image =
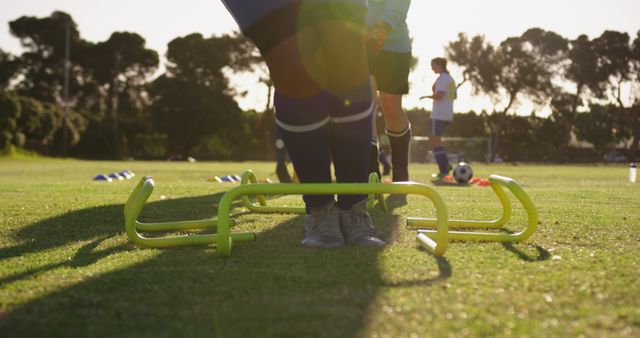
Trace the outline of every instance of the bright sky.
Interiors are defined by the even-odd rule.
[[[538,27],[558,33],[568,38],[574,38],[581,34],[586,34],[592,38],[598,36],[606,29],[628,32],[633,38],[640,29],[640,0],[538,0],[534,1],[510,0],[459,0],[439,3],[431,0],[413,0],[407,21],[414,41],[413,50],[421,62],[410,78],[412,86],[404,104],[406,108],[428,107],[429,101],[418,102],[418,97],[429,93],[435,77],[428,66],[430,58],[444,55],[444,47],[462,31],[469,35],[484,34],[495,46],[509,36],[521,35],[527,28]],[[173,1],[137,0],[1,0],[0,5],[0,48],[18,55],[21,51],[19,42],[9,34],[8,22],[24,15],[42,17],[50,15],[54,10],[61,10],[70,14],[78,24],[81,35],[84,39],[95,42],[107,40],[113,31],[129,31],[137,33],[146,38],[148,47],[164,54],[168,42],[176,37],[198,32],[205,36],[230,32],[237,29],[236,24],[218,0],[191,0]],[[266,88],[253,85],[252,77],[242,77],[231,82],[241,91],[248,91],[247,96],[238,100],[243,109],[254,108],[261,111],[265,105]],[[460,90],[455,111],[493,109],[489,99],[471,96],[470,86],[465,84]],[[531,105],[524,103],[518,113],[529,114],[532,110]],[[460,81],[462,75],[453,67],[452,75]]]

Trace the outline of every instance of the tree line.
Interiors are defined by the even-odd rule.
[[[273,109],[269,99],[264,112],[242,111],[234,99],[239,94],[229,85],[228,76],[234,72],[261,73],[261,81],[272,88],[263,62],[253,44],[239,34],[205,37],[196,33],[174,39],[168,44],[165,67],[161,71],[159,54],[145,46],[145,39],[136,33],[116,31],[105,41],[95,43],[83,39],[72,16],[58,11],[47,17],[21,17],[9,23],[11,34],[19,40],[24,51],[18,56],[0,50],[0,149],[12,145],[52,156],[74,156],[86,158],[185,158],[189,156],[212,159],[266,159],[272,151]],[[640,95],[635,95],[628,107],[623,104],[621,86],[640,84],[640,33],[633,39],[626,33],[607,31],[592,40],[584,34],[572,41],[552,32],[535,28],[494,46],[481,35],[470,37],[462,33],[446,47],[448,59],[463,70],[462,83],[471,83],[474,94],[492,97],[496,108],[490,112],[457,114],[451,129],[451,136],[492,137],[494,152],[515,160],[574,160],[572,145],[578,140],[593,144],[591,158],[598,161],[607,149],[624,144],[630,157],[637,158],[640,136]],[[524,97],[541,107],[547,105],[552,108],[550,117],[516,116],[513,111]],[[410,114],[415,123],[427,116],[427,112],[415,111]],[[523,147],[531,149],[526,158],[522,158]]]
[[[157,52],[147,48],[143,36],[129,32],[115,32],[105,41],[95,43],[83,40],[73,17],[63,12],[58,11],[42,18],[23,16],[9,23],[11,34],[19,39],[24,51],[19,57],[0,50],[0,147],[12,145],[52,156],[73,156],[93,158],[109,158],[138,157],[144,158],[185,157],[199,153],[211,158],[229,157],[246,147],[254,147],[259,143],[254,130],[260,116],[255,112],[242,112],[233,98],[236,94],[224,74],[228,71],[247,71],[264,67],[255,46],[239,34],[205,37],[198,33],[176,38],[168,43],[165,69],[159,76],[160,59]]]
[[[586,34],[570,40],[554,32],[532,27],[520,36],[507,38],[497,46],[493,46],[481,35],[470,37],[462,33],[446,47],[447,57],[463,69],[463,82],[471,82],[474,93],[487,95],[493,99],[496,107],[486,119],[493,142],[494,155],[515,144],[520,140],[506,140],[514,123],[526,124],[531,133],[545,135],[540,141],[547,141],[549,148],[548,157],[552,155],[561,161],[569,159],[569,147],[574,139],[592,144],[596,155],[601,156],[605,150],[623,144],[632,160],[637,159],[640,140],[640,30],[633,40],[626,32],[606,31],[592,40]],[[515,118],[511,116],[515,106],[521,98],[528,98],[539,106],[550,105],[551,115],[546,119],[535,122],[532,118]],[[631,89],[630,105],[624,106],[622,89],[625,84]]]

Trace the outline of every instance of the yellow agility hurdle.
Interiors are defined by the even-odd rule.
[[[376,198],[383,209],[387,210],[383,194],[411,194],[424,196],[432,202],[435,208],[435,218],[408,218],[408,226],[425,226],[435,228],[434,230],[420,230],[417,236],[419,243],[435,256],[443,255],[447,248],[449,240],[514,241],[520,241],[529,237],[535,230],[537,223],[537,215],[535,207],[527,195],[516,182],[509,178],[495,175],[490,176],[491,186],[503,205],[503,216],[494,221],[478,221],[448,220],[447,209],[441,196],[432,188],[416,182],[404,182],[388,184],[380,184],[376,174],[372,174],[368,183],[310,184],[259,184],[250,170],[243,174],[241,185],[233,188],[224,194],[219,204],[218,215],[214,219],[156,223],[142,223],[137,220],[144,206],[154,189],[154,181],[150,176],[143,177],[134,189],[124,207],[126,233],[135,244],[147,247],[160,248],[178,246],[205,245],[214,244],[220,256],[229,256],[234,242],[253,241],[256,237],[254,232],[231,232],[230,228],[235,222],[230,216],[233,201],[240,199],[246,208],[254,212],[269,213],[304,213],[304,208],[296,207],[267,206],[265,195],[344,194],[369,194],[368,207],[372,207]],[[505,234],[449,231],[449,227],[482,227],[493,228],[500,227],[507,222],[511,214],[511,206],[502,186],[506,187],[515,194],[527,211],[530,225],[522,232],[515,234]],[[161,237],[145,237],[142,233],[146,232],[195,230],[209,228],[217,228],[217,234],[197,234]],[[255,196],[259,204],[251,203],[249,196]]]
[[[453,231],[448,231],[447,236],[448,240],[474,241],[516,242],[523,241],[530,237],[536,230],[538,222],[538,217],[536,208],[526,192],[520,186],[517,182],[510,178],[492,174],[489,178],[490,185],[497,196],[502,206],[503,213],[497,220],[484,221],[462,220],[448,220],[448,227],[453,228],[499,228],[505,225],[510,219],[512,212],[511,204],[508,197],[503,189],[505,187],[512,192],[522,205],[527,213],[528,222],[526,227],[523,231],[516,233],[496,233]],[[407,219],[407,225],[411,227],[433,227],[437,224],[435,219],[431,218],[410,218]],[[432,230],[419,230],[418,239],[422,241],[436,233]]]
[[[241,197],[244,206],[249,210],[260,213],[284,213],[305,214],[305,207],[267,206],[266,200],[264,195],[256,195],[255,197],[259,204],[252,203],[247,195]],[[375,202],[377,200],[385,214],[388,210],[387,204],[383,194],[371,194],[368,196],[367,209],[372,210]],[[258,183],[257,179],[252,170],[246,170],[241,177],[241,185],[252,184]],[[376,184],[380,183],[380,179],[376,173],[370,173],[368,184]]]
[[[217,219],[187,221],[154,223],[141,223],[137,219],[154,188],[154,182],[151,177],[146,176],[142,178],[134,189],[127,201],[124,208],[125,224],[125,230],[128,236],[135,244],[146,247],[161,248],[168,247],[215,244],[220,236],[216,234],[197,235],[197,236],[188,235],[150,238],[143,236],[140,232],[184,231],[205,229],[218,227],[218,223]],[[237,241],[250,241],[255,240],[255,233],[236,233],[230,236]],[[233,225],[233,219],[227,219],[229,225]]]
[[[518,242],[526,240],[534,233],[537,227],[538,219],[536,208],[526,192],[520,186],[517,182],[510,178],[492,174],[489,179],[490,185],[501,203],[503,211],[501,217],[495,220],[484,221],[464,220],[448,220],[446,228],[500,228],[508,222],[512,213],[512,208],[508,197],[502,187],[505,187],[513,193],[523,206],[527,213],[528,221],[527,227],[523,231],[516,233],[495,233],[452,231],[447,232],[446,240],[472,241]],[[255,212],[271,213],[275,212],[284,213],[294,213],[305,214],[305,208],[287,207],[268,207],[264,196],[259,195],[255,197],[260,205],[252,204],[247,196],[243,196],[243,204],[249,209]],[[437,230],[431,230],[419,229],[417,237],[418,242],[430,251]],[[407,217],[407,223],[408,227],[437,227],[437,218],[423,218]],[[385,212],[387,212],[387,205],[382,194],[370,195],[367,206],[371,210],[376,197]],[[248,184],[257,182],[255,175],[249,170],[244,173],[240,184]],[[369,184],[380,183],[378,176],[373,172],[369,178]]]
[[[425,185],[413,182],[406,182],[390,184],[351,183],[329,184],[266,184],[262,183],[241,185],[233,188],[224,194],[219,204],[218,217],[210,220],[155,223],[142,223],[137,220],[154,187],[154,180],[150,177],[143,177],[130,196],[124,207],[126,233],[134,243],[142,246],[158,248],[177,246],[215,244],[220,255],[229,256],[234,242],[255,240],[255,234],[245,232],[233,233],[229,230],[234,221],[230,217],[232,201],[242,199],[256,212],[291,212],[300,213],[304,208],[276,207],[270,207],[263,205],[254,205],[249,202],[248,196],[256,196],[261,204],[267,204],[263,195],[346,194],[367,194],[382,197],[383,194],[412,194],[424,196],[431,200],[435,207],[436,213],[436,232],[426,246],[429,251],[435,255],[443,255],[446,250],[448,243],[446,236],[447,230],[447,211],[444,202],[439,194],[433,189]],[[205,229],[203,228],[217,228],[217,234],[198,234],[150,238],[145,236],[140,232]],[[248,181],[255,181],[250,178],[252,174],[244,174]]]

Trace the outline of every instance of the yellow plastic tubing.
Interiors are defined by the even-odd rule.
[[[173,236],[163,237],[146,237],[138,232],[181,231],[211,228],[216,228],[218,223],[216,219],[154,223],[144,223],[136,221],[154,188],[154,182],[151,177],[146,176],[142,178],[134,189],[127,201],[124,208],[125,224],[125,230],[129,238],[136,244],[141,246],[159,248],[179,246],[202,245],[217,243],[218,238],[218,234],[190,235]],[[232,238],[237,241],[249,241],[255,239],[255,234],[246,232],[244,233],[236,233],[230,236]],[[233,219],[227,219],[228,225],[233,224]]]
[[[304,207],[271,206],[267,206],[266,200],[264,195],[256,195],[255,197],[259,204],[252,203],[247,195],[241,197],[244,206],[251,211],[261,213],[286,213],[303,214],[306,212]],[[367,209],[371,210],[373,207],[376,199],[385,213],[388,211],[387,205],[383,194],[371,194],[368,196]],[[257,180],[252,170],[246,170],[242,176],[241,181],[241,185],[252,184],[256,184]],[[376,184],[380,183],[379,176],[375,173],[371,173],[369,177],[369,184]]]
[[[268,207],[263,195],[283,195],[326,194],[330,195],[337,194],[364,194],[373,195],[381,199],[384,194],[411,194],[424,196],[431,200],[435,208],[436,215],[434,223],[436,229],[434,234],[424,246],[430,252],[437,256],[443,255],[447,248],[447,209],[441,196],[433,189],[425,185],[413,182],[402,182],[390,184],[369,183],[309,184],[266,184],[262,183],[241,185],[232,189],[225,194],[219,204],[217,249],[220,254],[226,256],[230,254],[233,239],[229,232],[231,203],[240,197],[247,207],[256,212],[285,212],[304,213],[304,208],[280,207]],[[246,197],[255,195],[260,205],[252,204]],[[245,173],[245,183],[255,181],[250,174]]]
[[[503,208],[502,217],[492,221],[448,220],[447,209],[441,196],[433,189],[425,185],[413,182],[407,182],[388,184],[380,184],[375,174],[370,177],[370,183],[332,184],[258,184],[252,172],[247,170],[242,177],[242,184],[225,193],[219,205],[217,219],[155,223],[142,223],[137,220],[154,187],[154,181],[149,177],[142,178],[129,197],[124,208],[126,233],[134,243],[143,246],[157,248],[179,246],[216,244],[218,253],[223,256],[230,256],[233,242],[256,240],[253,232],[232,233],[229,228],[235,223],[230,216],[233,201],[240,198],[248,209],[256,212],[281,213],[304,213],[304,207],[267,206],[264,195],[339,194],[369,194],[368,206],[371,208],[376,197],[383,209],[387,210],[383,194],[413,194],[428,197],[435,207],[435,218],[408,218],[408,225],[416,227],[422,226],[434,228],[436,230],[419,230],[417,237],[420,244],[435,255],[442,255],[446,251],[449,240],[463,240],[513,242],[525,240],[535,232],[538,220],[536,208],[524,190],[511,178],[495,175],[490,176],[489,181]],[[511,205],[503,187],[511,191],[524,207],[528,217],[528,225],[524,230],[515,234],[449,231],[449,227],[478,228],[498,228],[507,223],[511,215]],[[217,234],[199,234],[159,237],[145,237],[139,232],[177,231],[196,230],[217,227]],[[259,204],[254,204],[249,200],[249,196],[255,196]]]
[[[503,242],[516,242],[525,240],[531,236],[536,230],[538,222],[538,218],[537,211],[533,203],[527,194],[520,186],[517,182],[510,178],[497,175],[491,175],[489,179],[492,188],[503,207],[503,213],[499,219],[488,221],[454,220],[448,220],[448,227],[455,228],[499,228],[506,224],[510,218],[512,211],[510,201],[503,188],[504,187],[511,191],[523,206],[527,214],[528,221],[527,226],[523,231],[516,233],[495,233],[452,231],[448,231],[447,238],[450,240],[490,241]],[[437,223],[435,219],[431,218],[408,218],[407,222],[409,226],[416,227],[434,227]],[[421,230],[417,239],[433,238],[437,232],[433,230]]]
[[[443,255],[447,248],[447,210],[443,200],[437,192],[428,186],[412,182],[407,182],[390,184],[366,183],[318,184],[245,184],[234,188],[225,193],[220,202],[217,219],[197,221],[190,221],[155,223],[142,223],[137,220],[146,202],[153,191],[154,183],[150,177],[143,177],[130,196],[124,207],[126,233],[135,244],[147,247],[164,247],[194,245],[216,244],[218,253],[223,256],[230,256],[233,242],[238,241],[249,241],[255,239],[255,233],[231,233],[230,228],[233,224],[233,220],[230,216],[233,200],[242,199],[251,210],[262,212],[292,212],[299,213],[304,212],[304,208],[280,207],[268,207],[263,195],[342,194],[368,194],[372,196],[377,196],[384,208],[383,194],[412,194],[424,196],[431,200],[435,207],[436,217],[435,225],[436,229],[432,239],[425,247],[435,255]],[[217,234],[199,234],[150,238],[143,236],[140,232],[166,231],[203,229],[217,227]],[[247,196],[256,196],[260,205],[254,205],[248,200]],[[255,181],[250,174],[245,173],[246,182]]]

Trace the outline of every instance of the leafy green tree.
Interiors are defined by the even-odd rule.
[[[447,58],[454,63],[462,67],[463,73],[463,80],[457,86],[459,87],[468,81],[472,84],[472,92],[475,94],[486,94],[488,95],[497,91],[498,83],[499,66],[494,62],[495,54],[495,47],[485,40],[485,36],[477,35],[469,39],[465,33],[458,34],[458,40],[450,42],[446,49]]]
[[[8,145],[15,144],[16,142],[18,127],[18,120],[20,117],[21,112],[20,105],[17,98],[14,94],[4,92],[0,92],[0,148],[4,149]]]
[[[632,45],[632,67],[634,75],[632,79],[633,81],[640,82],[640,29],[637,33]],[[636,98],[640,98],[640,97],[636,97]]]
[[[549,96],[556,90],[553,85],[553,80],[558,71],[560,63],[566,52],[567,42],[564,38],[555,33],[537,28],[527,30],[522,36],[508,38],[495,48],[481,36],[477,36],[469,40],[464,34],[460,34],[458,40],[449,44],[447,48],[447,55],[450,60],[463,68],[465,82],[469,80],[474,87],[474,93],[482,93],[493,98],[495,103],[502,102],[502,107],[494,111],[490,120],[492,129],[493,141],[493,150],[492,159],[500,152],[501,142],[501,137],[505,128],[506,116],[519,101],[519,96],[525,96],[540,105],[544,104]]]
[[[613,118],[616,108],[612,105],[605,105],[591,104],[589,113],[579,114],[576,116],[575,127],[576,136],[580,139],[591,143],[594,147],[598,158],[602,159],[606,148],[614,143],[616,138],[612,131],[616,126]]]
[[[76,145],[86,128],[86,121],[83,116],[72,110],[67,111],[65,120],[65,113],[59,106],[7,92],[0,92],[0,147],[4,147],[9,144],[46,154],[60,154],[63,146],[63,132],[67,131],[69,145]]]
[[[64,110],[56,105],[49,103],[38,101],[32,98],[22,96],[18,98],[21,108],[21,114],[18,122],[20,133],[25,137],[25,142],[22,146],[30,150],[43,154],[59,154],[64,144],[63,134],[66,130],[68,146],[75,146],[80,140],[87,127],[87,121],[82,115],[72,110],[66,111],[66,120]]]
[[[459,137],[484,137],[488,136],[488,129],[486,125],[486,120],[484,116],[472,111],[468,113],[456,113],[450,126],[447,127],[447,132],[450,136]]]
[[[139,133],[149,131],[147,108],[150,104],[147,91],[147,84],[159,66],[159,56],[156,52],[145,47],[146,40],[137,34],[128,32],[114,32],[107,41],[98,43],[86,49],[78,58],[80,63],[86,71],[88,79],[85,83],[84,93],[78,105],[94,113],[94,123],[110,123],[112,141],[110,147],[117,154]]]
[[[232,75],[239,75],[248,73],[258,77],[258,83],[266,87],[267,89],[265,106],[262,112],[244,120],[251,121],[250,127],[252,135],[258,137],[263,145],[265,154],[262,158],[273,158],[274,150],[273,136],[275,125],[275,112],[273,104],[273,97],[274,89],[267,66],[255,44],[245,36],[237,33],[220,37],[221,43],[225,44],[229,54],[230,61],[228,65]],[[246,92],[239,92],[235,90],[231,90],[232,95],[241,97],[246,95]],[[210,145],[209,149],[214,149]]]
[[[531,117],[532,121],[531,121],[535,143],[541,145],[546,151],[544,155],[537,160],[563,160],[564,156],[558,146],[564,142],[563,129],[562,124],[556,122],[553,116],[550,116],[545,118]]]
[[[638,31],[632,45],[632,71],[633,73],[631,81],[636,84],[636,92],[634,92],[634,99],[631,107],[628,112],[630,116],[629,121],[630,121],[629,126],[632,132],[632,137],[633,137],[630,149],[630,156],[632,160],[637,162],[640,157],[639,155],[640,147],[640,89],[638,89],[640,86],[640,31]]]
[[[52,115],[46,114],[44,106],[42,103],[32,98],[24,97],[17,97],[21,112],[18,121],[19,130],[25,138],[25,144],[21,145],[28,149],[37,151],[41,153],[47,152],[40,145],[47,145],[53,138],[53,136],[59,127],[59,122]]]
[[[71,109],[82,95],[81,90],[88,78],[86,73],[77,60],[92,44],[81,39],[76,24],[68,13],[56,11],[48,17],[40,18],[24,16],[9,23],[11,33],[18,38],[25,50],[17,60],[17,76],[20,80],[13,89],[21,96],[28,96],[44,103],[54,103],[57,107],[52,106],[47,111],[51,114],[60,116],[60,135],[55,134],[53,144],[49,148],[53,154],[66,153],[67,146],[77,143],[85,126],[86,119],[70,110],[58,108],[67,104]],[[69,102],[65,102],[65,75],[67,67],[69,72]],[[69,42],[70,58],[66,63],[67,49],[67,37]]]
[[[0,49],[0,90],[3,91],[7,90],[9,86],[11,80],[14,78],[18,68],[17,60],[13,55]]]
[[[632,70],[631,66],[632,54],[631,42],[629,34],[615,31],[605,31],[603,34],[594,40],[595,49],[598,56],[599,65],[607,76],[607,80],[603,85],[603,92],[613,98],[617,105],[618,109],[614,113],[615,118],[618,122],[620,129],[614,130],[614,134],[617,138],[614,143],[617,143],[631,137],[631,130],[627,127],[633,124],[632,117],[622,100],[622,88],[624,83],[628,83],[632,77]]]
[[[614,98],[619,107],[624,107],[621,90],[623,83],[630,80],[632,76],[631,64],[632,56],[632,52],[629,34],[615,31],[605,31],[602,35],[594,40],[595,51],[598,57],[598,61],[599,65],[607,76],[609,81],[605,83],[603,89],[608,91]]]
[[[557,127],[558,137],[555,137],[557,143],[551,146],[557,147],[557,151],[560,161],[565,162],[568,158],[568,146],[572,139],[572,135],[578,113],[577,108],[580,103],[581,94],[578,88],[578,94],[575,94],[563,92],[557,93],[551,100],[550,105],[552,113],[549,118]]]
[[[607,80],[608,76],[604,70],[599,64],[595,44],[585,35],[581,35],[574,40],[570,41],[568,56],[568,63],[565,69],[563,80],[571,82],[576,88],[575,93],[571,93],[561,90],[553,96],[551,103],[552,113],[550,118],[554,122],[558,124],[561,137],[559,141],[556,145],[561,160],[565,161],[568,155],[567,150],[572,138],[576,117],[579,113],[579,108],[589,104],[589,99],[594,95],[597,97],[602,97],[604,89],[604,84]]]
[[[234,130],[242,132],[243,121],[239,108],[233,97],[223,70],[232,62],[228,37],[213,37],[206,39],[200,34],[192,34],[187,36],[174,39],[168,44],[166,73],[153,82],[151,93],[155,99],[152,109],[154,118],[161,130],[167,134],[167,155],[191,156],[197,146],[218,133],[228,133]]]
[[[504,144],[508,145],[507,149],[517,149],[519,154],[524,154],[528,153],[530,149],[536,146],[536,140],[533,125],[533,121],[530,117],[513,115],[507,115],[505,119],[505,128],[502,137]],[[525,156],[520,155],[519,160],[524,160],[529,159]],[[510,158],[505,155],[505,159],[509,160]]]
[[[11,33],[19,39],[25,51],[19,58],[19,71],[22,80],[16,85],[16,89],[19,94],[35,98],[43,102],[63,103],[66,44],[66,34],[68,28],[71,54],[70,61],[70,93],[75,93],[85,77],[81,68],[78,64],[76,58],[91,44],[81,39],[77,26],[69,14],[57,11],[48,17],[40,18],[23,16],[9,23]]]

